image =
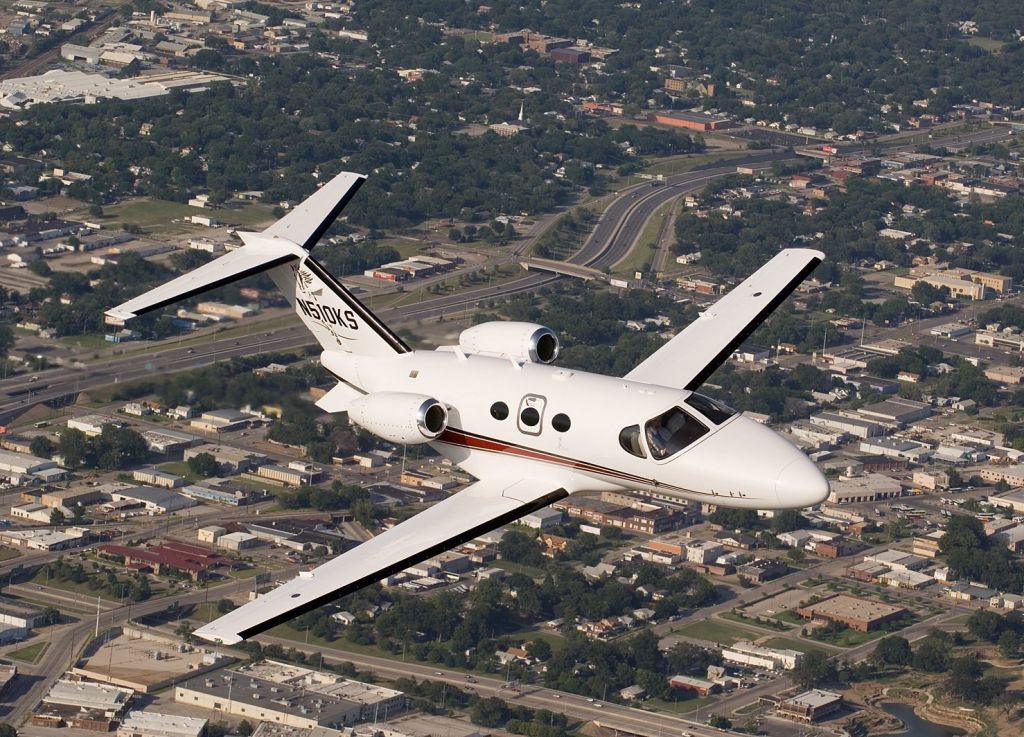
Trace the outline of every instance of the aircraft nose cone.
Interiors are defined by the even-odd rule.
[[[781,508],[801,508],[815,505],[823,501],[828,497],[829,489],[828,481],[818,468],[808,459],[802,456],[783,467],[776,479],[775,487],[778,500]]]

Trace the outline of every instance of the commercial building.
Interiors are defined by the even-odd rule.
[[[308,729],[323,727],[338,729],[363,721],[374,720],[384,721],[406,709],[407,699],[402,692],[341,677],[331,673],[317,671],[274,661],[261,661],[234,671],[226,669],[212,673],[202,679],[192,679],[175,687],[175,702],[213,709],[251,720],[259,720]]]
[[[233,474],[249,470],[267,461],[267,455],[227,446],[205,444],[189,448],[184,451],[183,457],[186,462],[193,457],[202,453],[206,453],[212,456],[220,466],[221,474]]]
[[[877,438],[861,441],[859,448],[862,452],[878,454],[883,456],[911,461],[918,463],[924,462],[934,454],[930,446],[916,441],[891,438]]]
[[[721,685],[708,680],[684,675],[677,675],[669,678],[669,685],[674,688],[694,693],[701,697],[704,697],[721,692]]]
[[[843,698],[841,694],[816,689],[815,688],[779,702],[776,707],[777,714],[786,718],[807,723],[813,723],[839,711],[843,705]]]
[[[1024,486],[1024,464],[1009,466],[991,466],[983,467],[980,471],[980,475],[984,480],[996,483],[1003,481],[1013,487]],[[1021,497],[1021,509],[1024,510],[1024,496],[1019,491],[1007,494],[998,497],[991,497],[989,502],[998,504],[1002,506],[1012,506],[1016,510],[1018,505],[1013,502],[1015,494]]]
[[[151,514],[158,514],[171,513],[195,506],[196,502],[171,490],[149,486],[127,486],[123,488],[110,491],[111,501],[115,502],[124,501],[134,502]]]
[[[52,460],[40,458],[29,454],[0,450],[0,479],[16,485],[42,480],[37,475],[49,469],[58,469],[58,464]]]
[[[810,417],[809,421],[811,425],[825,428],[862,438],[868,438],[883,435],[886,430],[877,422],[861,417],[832,412],[820,412]]]
[[[733,126],[732,120],[699,112],[686,112],[674,111],[672,112],[660,112],[649,114],[648,119],[654,122],[674,127],[704,132],[722,129]]]
[[[200,417],[190,419],[190,425],[206,432],[230,432],[250,427],[253,423],[260,420],[252,414],[230,409],[222,409],[203,412]]]
[[[912,552],[916,555],[931,558],[937,557],[940,551],[940,542],[945,532],[941,530],[936,530],[921,536],[915,536],[912,541]]]
[[[871,420],[902,426],[927,418],[933,413],[930,405],[926,403],[899,397],[892,397],[881,402],[865,406],[858,410],[859,414]]]
[[[117,737],[199,737],[203,735],[208,720],[203,718],[179,716],[153,712],[131,711],[118,727],[117,732]]]
[[[81,680],[59,679],[50,689],[32,715],[31,722],[37,726],[58,727],[65,726],[103,732],[110,731],[126,712],[134,694],[132,690],[111,685],[99,684]]]
[[[170,489],[176,489],[185,485],[185,479],[180,476],[154,468],[137,469],[133,473],[133,479],[142,483],[148,485]]]
[[[847,595],[840,594],[815,603],[800,607],[796,611],[799,616],[819,622],[838,623],[863,632],[876,630],[886,623],[904,616],[909,612],[903,607]]]
[[[232,551],[236,551],[253,548],[259,545],[261,541],[254,534],[243,532],[235,532],[221,535],[216,541],[216,546]]]
[[[100,415],[85,415],[68,419],[66,424],[69,429],[76,429],[81,431],[91,438],[101,434],[104,426],[109,424],[119,428],[127,427],[127,423],[121,420]]]
[[[725,552],[724,546],[718,542],[712,541],[692,541],[686,544],[686,561],[702,565],[712,562]]]
[[[188,575],[194,580],[202,580],[210,570],[226,565],[228,561],[222,557],[203,548],[182,543],[170,542],[165,544],[146,548],[137,548],[112,544],[105,544],[98,547],[97,551],[103,555],[122,558],[127,568],[136,570],[148,568],[159,574],[171,569]]]
[[[545,508],[529,514],[519,519],[520,523],[534,529],[543,529],[561,524],[564,520],[564,514],[562,510]]]
[[[829,503],[838,504],[872,502],[900,497],[902,493],[902,488],[899,482],[881,474],[868,474],[860,477],[842,477],[830,481],[830,493],[828,499]]]
[[[90,539],[89,532],[86,528],[70,527],[60,531],[54,530],[10,530],[0,531],[0,543],[11,547],[47,551],[53,551],[64,550],[85,545]]]
[[[723,659],[728,663],[771,671],[782,670],[793,670],[801,663],[804,656],[802,652],[793,650],[768,648],[744,641],[738,641],[730,647],[723,648],[722,653]]]
[[[783,561],[779,559],[762,558],[740,566],[737,569],[737,574],[741,577],[757,583],[769,581],[784,575],[789,572],[789,566]]]
[[[179,493],[194,499],[224,504],[231,506],[240,506],[255,503],[267,497],[268,493],[261,489],[253,489],[225,478],[211,478],[203,480],[200,484],[186,486],[178,489]]]
[[[929,558],[896,550],[891,549],[871,555],[865,556],[864,560],[886,566],[892,569],[899,570],[910,570],[915,571],[925,567],[929,562]]]
[[[584,496],[571,496],[550,506],[554,509],[564,510],[569,516],[584,519],[598,526],[611,526],[646,534],[655,534],[675,529],[682,523],[684,515],[677,514],[672,510],[656,505],[636,501],[630,506]]]
[[[292,461],[286,466],[271,464],[262,465],[257,468],[257,476],[262,480],[286,486],[298,486],[317,483],[325,477],[323,469],[313,464],[300,461]]]
[[[220,537],[227,533],[227,529],[220,526],[207,526],[197,530],[197,541],[211,544],[216,543]]]

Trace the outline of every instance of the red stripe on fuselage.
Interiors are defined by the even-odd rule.
[[[462,430],[448,428],[443,432],[438,441],[473,449],[505,454],[546,462],[578,469],[592,473],[648,486],[664,486],[650,479],[599,466],[585,461],[570,458],[532,449],[495,439],[468,433]],[[671,490],[678,487],[665,486]]]

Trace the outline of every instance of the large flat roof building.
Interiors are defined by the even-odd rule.
[[[902,493],[902,487],[899,482],[881,474],[869,474],[851,478],[841,477],[830,481],[830,493],[827,501],[834,504],[873,502],[885,499],[898,498]]]
[[[884,624],[907,614],[908,610],[903,607],[848,595],[840,594],[815,603],[800,607],[795,611],[802,617],[819,621],[839,623],[863,632],[873,631]]]
[[[204,732],[208,720],[204,718],[180,716],[153,712],[133,711],[120,724],[117,731],[117,737],[200,737]]]
[[[843,704],[843,698],[841,694],[816,689],[812,689],[777,703],[777,713],[781,716],[803,722],[812,723],[840,710]]]

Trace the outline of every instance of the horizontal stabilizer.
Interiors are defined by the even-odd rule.
[[[336,386],[329,391],[315,403],[318,408],[328,413],[334,413],[347,412],[350,404],[354,400],[365,395],[346,382],[339,382]]]
[[[122,304],[105,312],[106,323],[114,325],[122,325],[129,319],[215,288],[299,259],[307,254],[293,244],[280,241],[259,240],[260,236],[254,238],[250,235],[245,245]]]
[[[349,172],[342,172],[327,183],[308,198],[263,232],[267,236],[283,238],[299,245],[307,251],[311,250],[355,194],[366,179],[365,175]]]

